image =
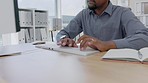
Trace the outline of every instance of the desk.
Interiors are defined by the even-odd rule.
[[[147,83],[148,81],[148,65],[140,64],[127,63],[117,62],[111,62],[101,61],[101,56],[105,54],[103,53],[99,53],[91,56],[87,56],[87,57],[69,54],[58,52],[40,49],[36,49],[28,52],[25,52],[20,55],[4,57],[0,57],[0,83]],[[2,78],[3,82],[1,80]]]

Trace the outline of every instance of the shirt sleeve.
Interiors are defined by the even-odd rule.
[[[148,28],[145,27],[144,24],[141,23],[138,19],[130,10],[126,9],[122,14],[121,18],[121,22],[123,27],[126,32],[124,33],[126,33],[126,37],[123,39],[113,40],[115,43],[118,49],[119,48],[130,48],[139,50],[140,49],[144,47],[148,47]]]
[[[83,10],[77,15],[76,16],[76,17],[70,21],[70,22],[67,26],[67,27],[63,29],[57,34],[56,39],[58,41],[59,41],[61,36],[66,35],[66,37],[73,39],[74,38],[80,33],[81,33],[83,29],[82,28],[82,20],[81,22],[82,18]]]

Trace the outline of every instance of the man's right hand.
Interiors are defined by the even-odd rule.
[[[65,39],[61,39],[57,44],[58,45],[71,47],[78,47],[76,43],[73,39],[67,38],[63,38]]]

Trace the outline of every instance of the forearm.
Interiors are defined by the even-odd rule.
[[[144,47],[147,47],[148,45],[148,28],[145,27],[136,17],[131,11],[125,11],[122,15],[121,22],[123,26],[123,29],[121,29],[125,31],[122,31],[126,33],[125,34],[123,37],[126,37],[123,39],[113,40],[115,43],[118,49],[119,48],[130,48],[139,50],[140,49]]]
[[[139,50],[140,49],[144,47],[148,47],[148,35],[140,34],[138,34],[136,35],[122,39],[116,40],[112,40],[115,42],[116,46],[116,47],[120,49],[121,48],[130,48]]]

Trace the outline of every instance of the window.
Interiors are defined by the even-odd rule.
[[[18,7],[21,8],[35,8],[41,10],[48,10],[49,14],[49,16],[55,16],[55,0],[18,0]]]
[[[69,15],[74,16],[78,14],[81,10],[85,8],[85,0],[61,0],[62,8],[62,15]]]
[[[18,0],[18,7],[21,8],[35,8],[41,10],[39,9],[48,10],[49,14],[49,18],[55,16],[55,0]],[[78,14],[81,10],[85,8],[85,0],[61,0],[61,6],[62,16],[67,19],[68,18],[72,19],[73,17],[74,16]]]
[[[66,27],[69,22],[82,10],[85,8],[85,0],[61,0],[61,4],[62,8],[61,7],[62,15],[63,23],[63,27]]]

